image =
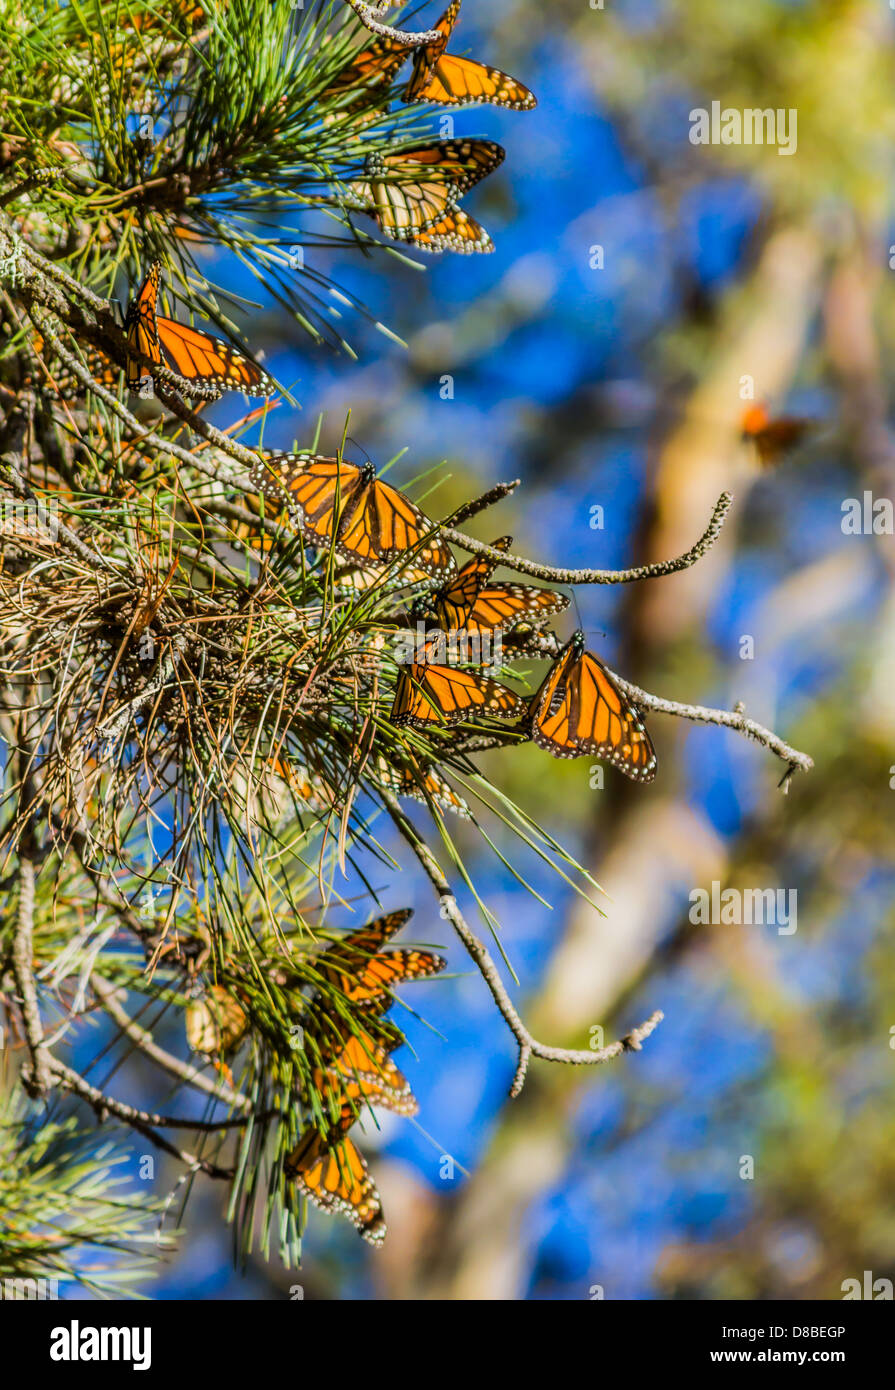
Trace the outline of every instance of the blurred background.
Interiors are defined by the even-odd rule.
[[[194,1236],[149,1291],[156,1297],[281,1299],[297,1283],[309,1299],[840,1298],[844,1279],[895,1278],[895,946],[893,940],[895,749],[895,545],[891,534],[844,534],[845,499],[895,498],[895,450],[889,420],[895,321],[892,179],[895,13],[881,0],[606,0],[467,0],[452,47],[508,69],[537,92],[537,111],[458,110],[455,133],[490,136],[507,145],[507,163],[466,201],[497,242],[492,257],[363,258],[349,251],[314,253],[314,265],[353,292],[408,345],[405,350],[349,309],[340,324],[359,360],[310,351],[270,308],[252,321],[272,369],[302,404],[273,415],[264,440],[280,447],[306,439],[319,411],[334,440],[350,407],[352,436],[378,462],[409,449],[393,476],[403,483],[446,460],[439,513],[497,480],[522,477],[519,493],[472,524],[483,539],[513,531],[519,552],[566,566],[619,566],[669,557],[690,547],[726,487],[736,502],[719,544],[691,571],[644,585],[577,591],[588,644],[631,680],[667,698],[745,710],[815,758],[816,770],[778,791],[784,765],[738,735],[653,714],[649,722],[661,766],[652,787],[630,785],[610,769],[596,788],[589,759],[550,763],[533,747],[488,755],[495,779],[586,864],[608,894],[601,917],[554,874],[484,822],[549,907],[521,888],[472,829],[457,832],[520,983],[513,993],[529,1026],[545,1042],[586,1048],[597,1026],[610,1042],[660,1007],[666,1019],[641,1052],[594,1070],[533,1064],[521,1099],[507,1099],[516,1061],[511,1036],[402,849],[403,874],[378,883],[387,907],[416,904],[413,938],[446,945],[454,975],[404,992],[422,1018],[401,1018],[413,1047],[397,1055],[422,1103],[418,1123],[389,1117],[364,1139],[390,1226],[384,1250],[371,1253],[348,1224],[311,1212],[300,1274],[260,1262],[235,1274],[219,1191],[197,1192],[186,1217]],[[690,110],[720,106],[797,110],[798,152],[786,158],[772,146],[690,144]],[[798,928],[691,925],[689,893],[712,885],[798,891]],[[774,414],[810,418],[801,440],[766,463],[741,434],[746,379]]]

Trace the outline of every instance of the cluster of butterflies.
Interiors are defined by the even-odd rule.
[[[393,565],[407,584],[426,581],[438,587],[417,600],[416,611],[436,620],[439,634],[508,633],[521,626],[535,630],[569,605],[568,597],[553,590],[522,584],[493,582],[493,575],[512,538],[500,537],[491,547],[499,556],[476,555],[458,570],[452,552],[434,522],[400,491],[377,476],[372,466],[306,454],[266,454],[250,473],[252,482],[278,509],[285,508],[289,518],[309,543],[321,551],[332,547],[338,555],[378,577]],[[627,700],[600,658],[586,650],[580,630],[562,649],[534,697],[527,702],[506,684],[479,672],[430,660],[438,639],[433,637],[398,674],[390,721],[396,726],[433,730],[480,718],[517,721],[539,747],[562,759],[588,755],[610,761],[633,780],[650,781],[655,776],[656,756],[639,712]]]
[[[495,249],[489,233],[459,205],[462,196],[500,165],[506,153],[498,143],[482,139],[454,139],[407,146],[388,154],[372,153],[366,160],[363,179],[349,183],[350,204],[372,217],[384,234],[428,252],[488,253]],[[530,89],[506,73],[481,62],[446,52],[458,18],[461,0],[453,0],[435,27],[438,39],[412,47],[390,37],[376,38],[356,53],[327,88],[326,97],[351,97],[347,110],[358,108],[357,92],[389,85],[403,64],[412,57],[412,72],[402,98],[406,103],[426,103],[447,107],[487,102],[511,110],[531,110],[537,102]]]
[[[491,548],[496,555],[476,555],[460,569],[437,524],[399,490],[376,475],[373,465],[304,453],[262,453],[249,476],[254,489],[281,510],[309,544],[322,552],[330,548],[375,583],[392,567],[406,586],[424,584],[435,590],[417,601],[416,613],[436,621],[441,632],[473,635],[510,633],[521,626],[536,630],[568,606],[568,598],[554,590],[492,580],[501,554],[509,550],[511,537],[500,537]],[[598,657],[586,651],[579,631],[558,655],[545,681],[529,702],[493,677],[431,660],[435,645],[428,645],[399,671],[391,717],[395,727],[444,728],[478,717],[514,721],[524,727],[536,744],[558,758],[590,756],[608,760],[633,780],[650,781],[655,774],[656,756],[641,718]],[[171,365],[187,382],[263,396],[275,393],[278,384],[244,354],[208,334],[157,313],[161,266],[154,262],[127,313],[128,385],[137,387],[148,365]],[[452,809],[463,811],[463,803],[438,779],[422,787]],[[420,792],[420,774],[410,761],[400,774],[402,794]]]
[[[308,1199],[327,1213],[347,1215],[367,1242],[379,1245],[386,1233],[380,1198],[366,1163],[349,1132],[364,1110],[379,1106],[403,1115],[416,1115],[419,1106],[409,1084],[390,1056],[404,1041],[401,1031],[385,1017],[393,1002],[393,989],[403,983],[433,976],[445,968],[445,958],[428,951],[388,946],[390,941],[407,923],[413,911],[406,909],[383,916],[325,948],[313,961],[316,985],[302,1020],[304,1049],[310,1063],[309,1082],[301,1098],[307,1107],[314,1096],[316,1116],[284,1159],[284,1174]],[[187,1039],[195,1050],[218,1057],[235,1050],[249,1029],[248,1017],[235,996],[221,985],[212,985],[187,1011]],[[349,1032],[343,1012],[333,1007],[336,1000],[364,1019],[360,1030]]]

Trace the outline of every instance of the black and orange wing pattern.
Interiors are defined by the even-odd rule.
[[[431,976],[440,972],[446,965],[444,958],[431,952],[414,949],[384,949],[388,940],[404,926],[412,914],[412,910],[402,910],[377,919],[361,930],[350,934],[327,949],[316,962],[318,971],[323,980],[340,991],[345,998],[358,1005],[389,1003],[391,990],[400,983]]]
[[[324,94],[326,98],[354,93],[389,83],[412,51],[408,46],[388,37],[379,37],[356,52],[327,86]]]
[[[475,556],[460,569],[455,579],[432,598],[432,608],[444,630],[477,633],[509,629],[522,622],[538,624],[568,607],[569,599],[556,591],[513,583],[490,585],[489,581],[498,562],[480,555]],[[504,536],[492,542],[492,548],[507,552],[512,544],[512,537]]]
[[[391,718],[398,727],[408,724],[419,728],[446,727],[476,716],[514,720],[524,712],[524,704],[514,691],[496,680],[468,671],[436,664],[415,662],[399,670]]]
[[[443,106],[488,103],[514,110],[531,110],[538,104],[534,94],[521,83],[504,72],[481,62],[447,53],[446,48],[460,12],[460,0],[453,0],[436,26],[440,34],[439,41],[420,47],[416,52],[413,71],[405,93],[405,100],[409,102],[427,102]]]
[[[443,578],[456,570],[450,549],[439,535],[435,524],[399,490],[377,478],[371,465],[359,466],[335,459],[297,454],[269,454],[251,473],[255,487],[277,503],[285,501],[305,537],[321,549],[333,542],[339,554],[363,565],[384,565],[406,560],[413,573],[420,571],[428,578]]]
[[[478,139],[454,139],[407,147],[386,155],[376,152],[367,157],[363,179],[351,183],[351,191],[360,208],[374,219],[382,231],[396,239],[416,243],[421,234],[429,234],[432,240],[427,244],[430,250],[446,250],[448,236],[460,242],[479,240],[483,232],[477,225],[467,226],[453,217],[460,196],[497,168],[505,158],[505,150],[494,141]]]
[[[449,250],[463,254],[491,254],[494,250],[494,243],[488,231],[459,206],[447,210],[437,222],[408,239],[412,245],[427,252],[438,253]]]
[[[129,309],[126,324],[130,356],[126,379],[130,389],[136,390],[148,364],[167,365],[188,381],[225,390],[239,390],[248,395],[271,396],[279,390],[277,383],[242,352],[209,334],[158,314],[157,305],[162,265],[155,261]]]
[[[34,382],[28,382],[44,392],[62,400],[72,400],[85,396],[87,388],[80,378],[64,363],[54,361],[52,351],[39,332],[35,331],[31,339],[31,348],[40,361],[40,369]],[[79,345],[83,364],[93,380],[110,389],[114,389],[120,379],[120,370],[101,349],[89,344]]]
[[[379,783],[398,796],[411,797],[427,805],[433,802],[442,809],[450,811],[464,819],[471,819],[470,807],[440,773],[430,766],[421,767],[412,762],[397,766],[380,755],[376,760],[376,777]]]
[[[403,1115],[417,1114],[418,1104],[406,1078],[390,1057],[391,1044],[376,1041],[369,1033],[363,1032],[358,1036],[350,1037],[327,1075],[331,1082],[335,1081],[349,1100],[355,1104],[377,1105]],[[315,1073],[315,1081],[320,1085],[320,1077]]]
[[[312,1203],[329,1214],[339,1213],[349,1218],[365,1240],[374,1245],[380,1245],[386,1233],[380,1197],[362,1154],[347,1134],[334,1140],[312,1126],[304,1134],[296,1147],[284,1159],[284,1173]]]
[[[656,755],[639,713],[623,695],[602,662],[584,649],[584,634],[579,630],[561,652],[529,706],[533,742],[556,757],[569,758],[588,755],[609,761],[632,780],[648,782],[654,779],[656,768]]]
[[[126,377],[129,390],[137,390],[149,364],[160,365],[163,361],[158,335],[156,307],[161,278],[161,262],[155,261],[151,265],[148,273],[129,307],[125,324],[129,354]]]

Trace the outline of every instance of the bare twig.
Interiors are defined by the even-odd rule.
[[[28,844],[29,837],[24,836],[19,857],[19,896],[17,918],[12,953],[13,971],[22,1006],[22,1016],[31,1058],[31,1067],[23,1077],[23,1083],[31,1096],[40,1097],[47,1093],[51,1080],[51,1058],[45,1044],[42,1023],[33,972],[33,925],[35,894],[35,866]]]
[[[471,553],[485,556],[517,572],[555,583],[574,584],[610,584],[629,583],[671,574],[689,568],[705,555],[718,538],[733,500],[732,494],[724,491],[719,498],[706,531],[689,551],[670,560],[656,562],[623,570],[581,569],[565,569],[553,567],[507,554],[468,536],[448,524],[444,525],[443,532],[446,538]]]
[[[554,1047],[541,1043],[531,1035],[514,1007],[493,960],[483,943],[477,938],[465,920],[450,885],[428,845],[422,840],[392,794],[384,789],[381,795],[398,830],[411,847],[439,898],[442,915],[451,923],[477,967],[519,1046],[519,1061],[510,1094],[515,1097],[521,1092],[531,1057],[572,1065],[595,1065],[607,1062],[629,1050],[639,1050],[641,1044],[660,1023],[664,1015],[658,1010],[624,1038],[597,1050],[582,1050]]]
[[[232,1171],[180,1149],[155,1131],[154,1125],[166,1124],[166,1117],[152,1115],[106,1095],[88,1082],[78,1073],[64,1064],[54,1059],[51,1070],[61,1086],[89,1103],[102,1121],[109,1115],[113,1115],[144,1135],[157,1147],[177,1158],[193,1171],[200,1171],[211,1177],[229,1180],[233,1177]],[[220,1125],[212,1125],[211,1129],[220,1129]],[[201,1128],[198,1122],[194,1127]]]
[[[414,32],[398,29],[383,22],[382,17],[390,7],[391,0],[377,5],[368,3],[364,0],[346,0],[364,26],[371,32],[405,45],[409,48],[437,42],[441,36],[438,30]]]
[[[458,508],[445,523],[450,526],[456,527],[514,492],[520,483],[520,479],[516,479],[509,482],[497,484],[479,497]]]

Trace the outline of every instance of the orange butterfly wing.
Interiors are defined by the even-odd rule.
[[[488,582],[498,562],[476,555],[459,572],[455,581],[440,592],[432,605],[442,626],[446,631],[459,630],[477,633],[508,629],[523,621],[537,623],[565,609],[570,602],[566,596],[554,591],[513,583],[489,586]],[[508,550],[512,537],[502,537],[492,542],[492,548]]]
[[[223,389],[240,390],[250,395],[268,396],[277,393],[278,387],[272,378],[237,349],[206,333],[157,314],[157,302],[161,277],[161,263],[155,260],[128,311],[126,326],[129,354],[126,379],[129,389],[137,390],[148,364],[165,365],[167,359],[178,374],[187,380]]]
[[[331,97],[385,84],[390,81],[412,51],[407,46],[394,40],[383,37],[375,40],[354,54],[326,89],[325,96]]]
[[[352,1140],[346,1136],[332,1144],[317,1130],[312,1127],[303,1135],[295,1149],[285,1157],[284,1170],[286,1177],[293,1179],[301,1192],[318,1207],[329,1214],[338,1213],[348,1217],[365,1240],[374,1245],[380,1244],[386,1233],[380,1198],[364,1158]]]
[[[499,166],[505,156],[504,148],[492,141],[477,139],[453,139],[420,146],[407,147],[386,155],[375,153],[367,157],[364,180],[352,183],[351,189],[359,207],[374,219],[385,233],[397,239],[419,244],[419,238],[428,234],[430,239],[422,242],[423,247],[434,251],[446,249],[448,236],[460,244],[481,242],[484,250],[486,234],[473,220],[454,217],[459,197]]]
[[[334,539],[338,553],[363,565],[380,565],[407,560],[411,573],[440,578],[456,569],[449,546],[437,535],[435,525],[399,490],[377,478],[371,466],[360,467],[343,461],[310,456],[273,454],[251,472],[253,484],[276,502],[286,501],[304,534],[322,549]]]
[[[436,26],[441,36],[439,40],[418,49],[412,75],[405,94],[406,101],[426,101],[434,104],[452,106],[475,103],[489,103],[515,110],[529,110],[537,105],[536,99],[529,89],[506,73],[483,63],[449,54],[445,50],[460,11],[460,0],[453,1]]]
[[[128,388],[135,391],[139,388],[140,381],[146,374],[147,364],[159,365],[163,361],[158,337],[156,307],[161,275],[161,263],[156,261],[152,265],[128,311],[126,322],[127,343],[129,352],[126,375]]]
[[[162,316],[156,318],[158,336],[165,353],[178,373],[188,380],[232,390],[239,390],[248,395],[267,396],[275,394],[279,389],[275,381],[261,368],[236,348],[206,333]]]
[[[411,244],[424,251],[435,253],[452,250],[461,254],[491,254],[494,250],[494,243],[488,231],[460,207],[447,210],[441,218],[409,239]]]
[[[417,662],[399,671],[391,719],[398,727],[408,724],[421,728],[450,726],[476,715],[505,719],[517,718],[523,711],[523,703],[513,690],[497,681],[468,671],[444,666]]]
[[[656,758],[652,743],[639,715],[622,694],[599,659],[584,650],[583,634],[578,632],[560,655],[530,705],[533,742],[556,757],[567,758],[589,755],[609,761],[632,780],[651,781],[655,776]]]

